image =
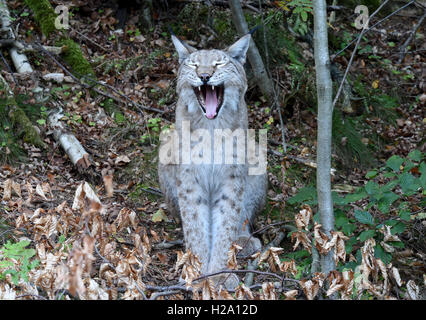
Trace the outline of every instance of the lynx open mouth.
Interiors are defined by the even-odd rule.
[[[197,87],[193,87],[194,92],[201,107],[206,117],[211,120],[215,118],[219,112],[219,111],[222,106],[224,94],[224,89],[223,85],[218,86],[206,85],[202,85]]]

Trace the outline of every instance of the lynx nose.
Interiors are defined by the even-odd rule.
[[[203,82],[205,84],[209,81],[210,77],[210,75],[206,73],[203,73],[199,75],[199,77]]]

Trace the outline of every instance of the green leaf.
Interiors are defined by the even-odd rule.
[[[423,156],[422,152],[418,150],[415,150],[411,151],[408,155],[409,158],[414,161],[420,162],[422,160]]]
[[[372,181],[368,181],[366,185],[365,186],[365,191],[366,191],[368,195],[372,196],[373,194],[377,199],[377,195],[381,194],[380,193],[380,188],[378,184]]]
[[[383,186],[381,191],[385,193],[386,192],[388,192],[394,189],[398,184],[398,180],[393,180],[395,181],[390,181],[390,182]]]
[[[366,230],[362,232],[359,236],[359,240],[362,242],[363,242],[368,239],[371,238],[373,238],[375,235],[375,230]]]
[[[376,170],[370,170],[372,171],[368,171],[365,176],[368,180],[369,179],[373,178],[378,175],[377,174],[378,171]]]
[[[344,233],[344,234],[348,236],[352,234],[356,229],[356,225],[353,223],[347,223],[342,226],[342,230]]]
[[[44,119],[38,119],[37,122],[39,125],[43,125],[46,124],[46,120]]]
[[[345,201],[347,204],[350,203],[355,202],[362,199],[366,198],[368,195],[361,187],[357,192],[353,194],[349,194],[345,197]]]
[[[392,172],[387,172],[383,174],[383,177],[388,178],[392,178],[396,177],[396,174]]]
[[[378,203],[378,209],[383,213],[388,213],[389,211],[389,209],[393,202],[400,198],[399,197],[397,194],[396,194],[392,192],[387,192],[383,194]]]
[[[403,210],[399,212],[399,214],[400,218],[404,221],[410,221],[411,217],[411,213],[409,211]]]
[[[405,247],[404,243],[399,241],[391,241],[387,242],[387,243],[397,248],[400,248],[401,249]]]
[[[414,177],[414,176],[407,172],[400,175],[399,180],[401,188],[404,194],[405,194],[409,193],[413,191],[417,191],[420,187],[420,181]]]
[[[305,187],[300,189],[298,193],[294,196],[288,199],[287,202],[290,204],[305,203],[312,202],[310,203],[314,202],[316,203],[317,198],[316,189],[315,187],[309,186],[310,187]]]
[[[374,226],[374,220],[370,213],[366,211],[355,210],[355,214],[354,215],[356,220],[363,224],[371,225]]]
[[[391,229],[391,234],[397,234],[401,233],[405,230],[406,226],[405,223],[399,221],[399,222],[394,225]]]
[[[308,18],[307,12],[306,11],[302,11],[300,14],[303,21],[306,22]]]
[[[419,179],[421,185],[423,189],[426,189],[426,163],[424,162],[423,161],[420,165],[419,170],[421,173],[421,175]]]
[[[337,228],[339,228],[343,226],[343,225],[348,223],[349,221],[349,220],[346,216],[343,211],[339,210],[338,212],[336,209],[335,214],[335,224]]]
[[[385,264],[387,264],[391,262],[392,256],[390,253],[385,252],[385,251],[380,244],[377,244],[375,248],[375,257],[382,260]]]
[[[388,159],[386,163],[386,166],[390,168],[395,172],[399,172],[400,170],[400,166],[403,164],[404,160],[404,159],[399,156],[395,155],[394,155]]]
[[[338,194],[338,193],[333,191],[332,194],[333,203],[336,205],[345,205],[346,203],[345,199]]]

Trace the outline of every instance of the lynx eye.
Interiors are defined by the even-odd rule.
[[[190,61],[186,64],[189,66],[193,68],[197,68],[199,64],[196,62]]]
[[[215,62],[215,66],[220,67],[224,66],[226,63],[226,61],[217,61],[219,62]]]

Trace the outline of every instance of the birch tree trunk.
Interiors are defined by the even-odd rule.
[[[328,46],[327,23],[326,0],[313,0],[314,18],[314,48],[318,109],[317,156],[317,188],[320,219],[324,233],[330,237],[330,233],[334,228],[334,219],[333,204],[331,194],[331,178],[330,174],[331,164],[332,117],[333,108],[332,105],[332,82],[330,74],[330,64]],[[333,258],[333,249],[326,255],[321,257],[321,270],[326,276],[331,271],[335,269],[335,264]]]

